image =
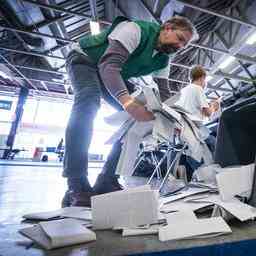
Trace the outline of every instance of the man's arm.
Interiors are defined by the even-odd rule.
[[[100,75],[103,81],[105,86],[109,91],[113,97],[114,97],[121,103],[124,108],[135,120],[140,121],[149,121],[155,118],[152,113],[146,110],[146,108],[129,95],[127,88],[124,82],[120,73],[123,65],[127,60],[130,54],[126,48],[119,42],[115,40],[109,40],[109,45],[107,49],[101,59],[98,65]]]
[[[109,45],[103,56],[102,56],[98,65],[100,75],[105,86],[108,90],[112,96],[118,99],[120,96],[128,94],[128,91],[126,86],[122,78],[120,73],[123,65],[127,60],[129,56],[129,52],[122,45],[122,44],[117,41],[111,40],[109,40]]]

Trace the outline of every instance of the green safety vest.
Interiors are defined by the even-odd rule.
[[[133,21],[141,28],[141,37],[140,42],[137,48],[132,52],[127,60],[122,67],[121,74],[123,79],[128,79],[132,77],[137,77],[150,74],[154,71],[165,68],[168,64],[169,60],[169,56],[167,54],[159,52],[152,57],[160,31],[160,25],[151,22],[141,21]],[[108,46],[108,41],[107,37],[120,22],[127,21],[128,19],[124,17],[117,17],[109,28],[97,35],[91,35],[85,36],[79,40],[79,44],[83,51],[97,64],[104,53]]]

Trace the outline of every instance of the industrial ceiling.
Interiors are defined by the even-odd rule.
[[[65,68],[65,59],[70,49],[70,44],[90,32],[89,20],[98,20],[102,29],[106,28],[116,16],[121,15],[128,17],[148,20],[160,23],[174,15],[180,15],[188,17],[195,25],[200,36],[198,41],[194,42],[188,47],[180,52],[172,62],[168,85],[173,90],[177,90],[188,83],[188,70],[194,64],[201,64],[209,71],[207,94],[208,98],[217,98],[223,95],[234,93],[241,86],[255,85],[256,43],[256,1],[250,0],[212,0],[206,1],[198,0],[97,0],[0,0],[0,92],[7,94],[17,94],[21,85],[30,89],[30,95],[46,97],[72,99],[72,91]]]

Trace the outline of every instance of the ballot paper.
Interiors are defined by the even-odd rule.
[[[87,207],[67,207],[53,211],[41,212],[31,213],[23,215],[23,219],[24,218],[28,220],[49,220],[59,218],[63,218],[65,217],[82,219],[86,220],[90,220],[92,219],[91,214],[91,209]]]
[[[115,126],[118,126],[124,123],[129,119],[130,119],[130,114],[129,116],[128,112],[124,111],[119,111],[107,117],[104,117],[104,120],[107,124]]]
[[[165,218],[166,216],[167,225],[174,223],[176,223],[189,220],[189,221],[193,220],[197,220],[197,218],[194,212],[190,210],[182,210],[175,212],[166,214]]]
[[[197,219],[192,217],[188,218],[183,218],[182,215],[179,219],[177,216],[175,221],[168,221],[168,225],[164,226],[159,229],[159,240],[161,241],[176,240],[180,239],[203,238],[203,236],[216,235],[220,235],[227,234],[232,232],[230,228],[226,223],[222,217],[218,217],[203,219]]]
[[[158,190],[152,190],[147,186],[142,186],[142,188],[137,188],[114,192],[101,195],[94,196],[91,200],[92,206],[93,228],[96,229],[111,229],[114,227],[127,227],[132,228],[141,225],[157,223],[158,221]]]
[[[218,187],[221,197],[222,201],[227,201],[231,199],[236,195],[244,196],[245,197],[249,197],[251,193],[254,171],[254,164],[250,164],[250,165],[241,166],[237,167],[225,168],[219,173],[216,176]]]
[[[184,198],[199,194],[203,194],[208,192],[211,190],[208,188],[196,188],[192,187],[194,188],[188,188],[187,190],[183,190],[170,196],[166,197],[160,198],[160,203],[162,204],[166,204],[183,199]]]
[[[146,87],[143,87],[143,92],[146,99],[147,107],[150,110],[158,110],[162,109],[162,104],[159,91],[158,89],[150,86]]]
[[[166,104],[161,102],[161,100],[159,92],[156,88],[148,87],[144,87],[143,90],[143,92],[145,96],[147,104],[147,108],[152,111],[158,113],[160,113],[168,119],[170,120],[174,119],[179,122],[180,122],[181,118],[181,115],[176,111],[172,108],[170,107]]]
[[[70,212],[63,213],[61,216],[67,218],[71,218],[91,221],[92,219],[92,215],[91,210],[87,210],[87,209],[85,210]]]
[[[158,234],[159,228],[162,225],[157,224],[153,224],[153,225],[146,226],[134,228],[123,228],[122,231],[122,235],[123,237],[130,236],[147,235],[151,235]]]
[[[220,196],[218,195],[213,195],[208,197],[195,199],[193,200],[199,202],[210,202],[221,207],[228,212],[241,221],[245,221],[250,220],[256,218],[256,208],[242,202],[235,198],[232,199],[228,201],[222,201]]]
[[[129,119],[121,125],[119,129],[112,135],[105,142],[106,145],[113,144],[117,141],[121,139],[132,126],[134,123],[135,122],[134,119],[131,118]]]
[[[190,188],[194,187],[195,188],[205,188],[210,189],[211,192],[218,192],[218,188],[216,184],[214,183],[198,182],[190,182],[189,185]]]
[[[161,206],[160,211],[162,213],[166,213],[166,214],[170,212],[187,211],[191,211],[195,212],[196,211],[213,205],[213,203],[209,203],[191,202],[186,202],[185,199],[183,200],[175,201],[171,203],[167,204]]]
[[[96,234],[92,231],[83,226],[80,222],[74,219],[63,219],[61,220],[57,220],[45,222],[40,222],[39,224],[19,230],[21,234],[29,238],[35,242],[40,246],[48,250],[77,244],[84,243],[96,240]]]

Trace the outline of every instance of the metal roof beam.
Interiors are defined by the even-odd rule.
[[[30,84],[31,88],[33,88],[38,91],[38,88],[31,83],[31,81],[24,76],[22,72],[21,72],[9,62],[9,60],[5,58],[2,54],[0,54],[0,58],[2,58],[7,65],[8,63],[8,67],[9,66],[17,73],[21,76],[21,78],[25,80],[28,84],[29,86]],[[27,87],[29,89],[26,85],[25,87]],[[23,86],[22,84],[21,86]]]
[[[145,0],[142,0],[138,2],[141,2],[142,7],[146,10],[147,14],[148,12],[149,14],[154,20],[156,22],[160,24],[161,24],[161,22],[159,18],[157,17],[156,16],[153,11],[152,11],[150,7]]]
[[[246,20],[240,19],[236,17],[229,16],[225,14],[219,12],[211,9],[209,8],[200,7],[200,6],[190,3],[184,0],[179,0],[177,1],[183,4],[183,5],[199,11],[216,16],[233,22],[248,26],[256,29],[256,24],[253,23]]]
[[[199,44],[191,43],[190,45],[195,47],[204,49],[210,51],[222,54],[227,54],[227,55],[235,57],[235,58],[240,60],[243,61],[250,63],[254,63],[255,65],[256,61],[256,58],[250,57],[251,56],[247,56],[240,54],[233,54],[231,53],[227,50],[225,50],[217,48],[207,46]]]
[[[62,75],[68,74],[66,72],[58,71],[44,69],[40,68],[27,66],[17,65],[12,64],[14,67],[24,69],[28,69],[30,70],[42,72],[55,74]]]
[[[51,10],[58,12],[69,14],[82,17],[86,19],[90,19],[92,18],[91,15],[83,14],[85,13],[76,12],[69,10],[68,10],[57,5],[49,5],[41,3],[31,0],[21,0],[23,1],[40,7],[43,8]],[[110,22],[103,20],[97,20],[100,22],[106,24],[111,24]]]
[[[14,28],[8,26],[2,25],[0,23],[0,28],[2,28],[6,30],[13,31],[20,33],[36,36],[44,37],[57,40],[58,41],[66,42],[69,43],[73,43],[77,41],[73,40],[60,37],[47,34],[39,32],[32,32],[20,29]]]
[[[0,49],[2,49],[8,51],[24,54],[31,55],[35,56],[44,57],[62,60],[63,60],[64,62],[65,58],[53,55],[50,55],[37,52],[33,51],[29,51],[29,52],[27,51],[19,50],[7,47],[1,46],[0,45]]]
[[[254,79],[246,78],[248,77],[239,76],[232,74],[225,73],[221,71],[217,71],[214,75],[219,76],[223,78],[232,79],[245,82],[248,83],[254,83],[255,81]],[[172,62],[169,64],[176,66],[188,69],[190,69],[190,67],[184,64],[176,63]],[[204,68],[207,70],[209,70],[209,68]]]

